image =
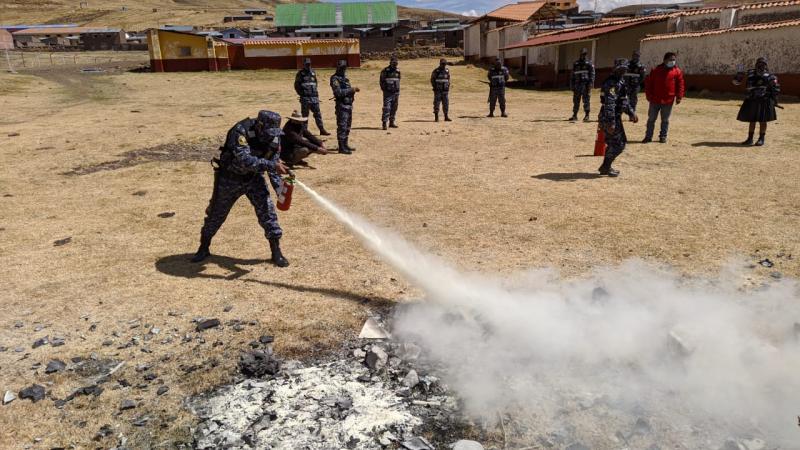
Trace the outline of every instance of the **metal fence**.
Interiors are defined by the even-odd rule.
[[[94,65],[104,63],[111,63],[131,60],[130,54],[125,55],[108,52],[97,53],[79,52],[43,52],[15,51],[5,50],[0,52],[0,70],[13,72],[20,69],[70,65],[81,66]]]

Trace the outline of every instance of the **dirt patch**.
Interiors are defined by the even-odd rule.
[[[203,161],[208,161],[219,152],[219,141],[205,139],[195,142],[175,142],[126,152],[122,154],[120,159],[84,166],[78,166],[61,174],[69,176],[80,176],[105,171],[118,170],[152,162]]]

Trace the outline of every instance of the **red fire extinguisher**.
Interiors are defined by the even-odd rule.
[[[597,134],[595,143],[594,152],[594,156],[604,156],[606,149],[605,134],[600,125],[598,124]]]
[[[291,171],[288,176],[282,178],[277,191],[277,208],[282,211],[287,211],[290,209],[295,178],[293,173]]]

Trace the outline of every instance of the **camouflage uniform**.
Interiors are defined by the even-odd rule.
[[[499,101],[500,110],[502,115],[505,116],[506,105],[505,92],[505,87],[509,77],[509,71],[502,63],[491,68],[488,73],[488,77],[490,85],[489,101],[490,105],[490,112],[489,116],[493,116],[497,104]]]
[[[432,73],[430,81],[434,92],[434,113],[437,120],[439,115],[440,104],[444,113],[446,120],[449,120],[449,101],[450,79],[450,74],[449,69],[445,66],[439,65]]]
[[[573,92],[573,119],[577,116],[581,100],[583,100],[583,108],[587,118],[590,113],[590,104],[591,90],[595,81],[595,68],[591,61],[587,59],[579,59],[574,63],[572,73],[570,79],[570,87]]]
[[[313,115],[317,126],[321,134],[327,134],[324,127],[321,111],[317,83],[317,79],[315,71],[309,67],[306,67],[297,73],[294,85],[294,89],[300,98],[301,110],[302,117],[308,117],[310,111]],[[307,129],[307,122],[305,126]]]
[[[638,103],[638,96],[646,74],[646,67],[637,59],[631,59],[628,65],[628,68],[624,76],[626,83],[630,108],[635,111]]]
[[[280,178],[276,170],[279,159],[279,144],[271,142],[264,143],[254,130],[256,121],[248,118],[239,122],[228,132],[219,162],[219,168],[215,169],[213,193],[206,213],[206,217],[201,232],[201,242],[209,243],[225,221],[232,207],[241,196],[245,195],[253,206],[260,225],[264,230],[267,239],[278,239],[283,235],[273,203],[270,197],[263,172],[267,172],[273,188],[277,188]]]
[[[616,158],[624,151],[627,141],[622,119],[623,112],[633,117],[635,112],[630,106],[628,100],[627,86],[623,76],[624,72],[615,72],[606,79],[601,87],[601,108],[598,119],[600,129],[603,131],[607,147],[603,164],[600,169],[601,174],[607,174],[611,171],[614,177],[618,172],[612,170],[611,165]]]
[[[337,122],[337,138],[339,145],[340,152],[345,149],[344,153],[351,149],[348,144],[349,135],[352,124],[352,114],[355,91],[345,73],[344,68],[340,66],[335,74],[331,76],[330,83],[336,103],[335,110]]]
[[[395,127],[396,114],[399,106],[400,84],[401,74],[396,65],[390,65],[383,70],[380,75],[380,87],[383,93],[382,122],[385,129],[387,122],[389,122],[390,126]]]

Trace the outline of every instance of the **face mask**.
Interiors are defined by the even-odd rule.
[[[675,67],[676,63],[675,61],[669,61],[665,63],[666,67],[671,68]]]

